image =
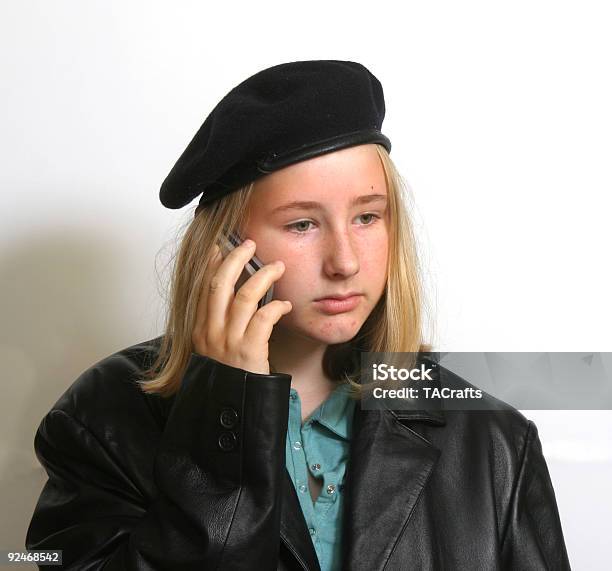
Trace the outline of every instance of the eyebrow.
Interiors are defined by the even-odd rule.
[[[285,212],[290,210],[315,209],[321,209],[322,204],[314,201],[294,201],[284,205],[274,208],[271,213]],[[387,195],[379,194],[369,194],[356,197],[351,201],[350,205],[352,206],[360,204],[368,204],[374,202],[387,202]]]

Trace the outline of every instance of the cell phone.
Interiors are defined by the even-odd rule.
[[[235,290],[236,291],[257,271],[265,265],[255,254],[247,263],[236,283]],[[222,235],[220,246],[223,257],[226,257],[229,252],[240,245],[243,241],[237,233],[233,232],[229,232],[231,233]],[[258,303],[258,309],[273,300],[273,283]]]

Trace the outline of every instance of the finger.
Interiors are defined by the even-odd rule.
[[[196,327],[203,327],[206,322],[206,318],[208,301],[208,297],[211,279],[214,274],[223,260],[223,257],[220,248],[215,244],[211,252],[211,257],[205,271],[203,280],[201,285],[196,314]]]
[[[234,300],[229,309],[227,324],[227,338],[229,343],[238,343],[242,341],[245,332],[257,309],[259,300],[263,297],[272,284],[282,276],[286,268],[281,260],[264,266],[259,270],[244,283],[236,293]]]
[[[292,310],[291,302],[278,300],[273,300],[258,310],[251,320],[245,332],[243,339],[247,345],[260,346],[268,343],[274,326],[281,318]]]
[[[207,323],[208,331],[214,336],[219,336],[224,332],[228,316],[228,311],[234,299],[234,291],[235,285],[242,271],[247,263],[253,256],[255,252],[255,246],[250,246],[245,242],[231,251],[217,268],[210,280],[207,304]]]

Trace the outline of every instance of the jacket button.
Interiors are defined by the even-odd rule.
[[[224,432],[219,435],[218,441],[218,446],[222,451],[227,452],[231,451],[235,449],[237,444],[237,438],[235,432]]]
[[[229,429],[233,428],[236,426],[238,419],[238,414],[234,409],[230,408],[224,408],[221,412],[219,417],[219,421],[222,426]]]

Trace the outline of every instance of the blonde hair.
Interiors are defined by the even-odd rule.
[[[424,301],[413,225],[405,202],[403,182],[385,147],[377,144],[376,148],[384,169],[388,191],[389,231],[388,277],[385,291],[356,336],[347,342],[328,346],[323,361],[323,370],[329,378],[350,384],[352,397],[358,398],[365,389],[359,381],[359,352],[395,352],[414,353],[431,350],[431,346],[423,342],[423,325]],[[199,298],[206,270],[213,253],[213,248],[226,228],[239,229],[245,223],[254,183],[251,183],[210,204],[197,208],[195,216],[185,231],[174,261],[165,329],[157,357],[138,382],[143,391],[168,397],[177,392],[193,349],[192,338]],[[276,372],[271,362],[270,372]]]

